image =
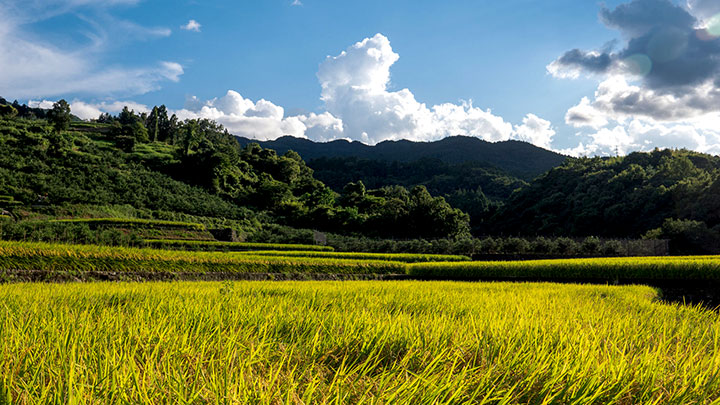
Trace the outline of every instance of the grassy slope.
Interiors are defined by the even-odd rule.
[[[19,403],[74,403],[101,402],[154,403],[227,402],[384,403],[708,403],[720,397],[720,318],[715,312],[654,302],[655,291],[647,287],[578,286],[547,284],[464,284],[448,283],[306,282],[272,283],[243,282],[233,283],[72,284],[68,285],[20,284],[0,288],[0,371],[0,391]]]

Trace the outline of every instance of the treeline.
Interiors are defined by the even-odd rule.
[[[561,238],[503,238],[499,237],[446,239],[420,239],[398,240],[354,237],[337,234],[326,234],[327,246],[341,252],[409,253],[422,254],[464,255],[478,259],[513,259],[555,257],[639,255],[663,254],[662,249],[654,252],[646,247],[643,241],[602,240],[594,236],[581,239]],[[84,244],[133,247],[155,247],[173,244],[187,245],[186,250],[198,250],[203,241],[166,241],[148,240],[146,230],[134,227],[92,226],[91,222],[38,220],[17,222],[0,219],[0,240]],[[269,243],[285,246],[292,244],[312,245],[316,243],[313,231],[266,224],[265,230],[248,235],[250,243]]]
[[[401,240],[358,237],[330,233],[325,235],[325,242],[337,251],[356,252],[401,253],[417,253],[463,255],[476,258],[495,259],[515,259],[549,257],[604,256],[646,256],[668,254],[663,241],[651,240],[638,240],[602,239],[594,236],[582,238],[554,237],[497,237],[420,239],[422,238]],[[316,233],[309,229],[299,229],[270,224],[266,224],[254,233],[248,236],[248,240],[257,242],[282,243],[298,243],[307,244],[316,243]]]

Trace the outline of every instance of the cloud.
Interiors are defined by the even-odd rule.
[[[391,66],[400,58],[392,49],[389,40],[381,33],[352,45],[336,56],[330,56],[320,65],[317,75],[321,88],[321,98],[325,108],[324,112],[286,116],[284,108],[264,99],[256,101],[245,98],[238,91],[230,90],[222,97],[206,100],[191,97],[187,99],[184,108],[175,112],[180,119],[208,118],[222,124],[233,134],[262,140],[273,139],[286,135],[305,137],[318,141],[341,139],[357,140],[372,145],[385,140],[408,139],[418,141],[430,141],[453,135],[470,135],[489,141],[521,139],[546,148],[550,147],[555,132],[550,122],[529,113],[520,125],[515,126],[490,111],[473,106],[472,101],[464,101],[457,104],[445,103],[431,106],[418,102],[410,90],[389,91]],[[98,105],[93,108],[77,103],[90,117],[108,106]]]
[[[181,26],[180,28],[184,30],[198,32],[202,31],[201,30],[202,25],[192,18],[191,20],[189,20],[187,24]]]
[[[44,16],[58,15],[82,6],[104,7],[120,4],[133,4],[133,1],[30,1],[21,8],[14,6],[15,2],[0,0],[0,77],[0,94],[14,98],[38,98],[58,96],[71,93],[109,96],[141,94],[158,89],[163,81],[178,81],[183,72],[182,66],[176,62],[160,61],[148,66],[132,67],[105,64],[102,57],[111,43],[108,33],[103,29],[102,25],[114,25],[113,29],[123,33],[122,37],[139,39],[148,37],[169,35],[169,31],[164,29],[146,28],[128,21],[112,20],[118,24],[99,24],[88,18],[84,19],[94,31],[87,36],[93,41],[88,45],[62,48],[52,45],[48,35],[39,37],[23,30],[29,22],[38,21],[38,15],[33,15],[33,11],[45,6]],[[116,33],[113,37],[122,36]]]
[[[378,34],[352,45],[336,56],[330,56],[321,64],[317,75],[321,86],[321,97],[328,112],[343,121],[344,135],[352,139],[372,144],[386,140],[405,139],[420,141],[436,140],[447,136],[461,134],[475,136],[490,141],[508,140],[514,135],[512,125],[490,111],[474,107],[470,101],[457,104],[448,103],[431,106],[418,102],[412,92],[408,89],[389,91],[390,69],[400,56],[393,51],[389,41],[385,36]]]
[[[545,120],[533,114],[528,114],[523,120],[522,125],[515,126],[515,131],[517,139],[548,149],[550,149],[552,140],[555,134],[555,132],[550,121]]]
[[[720,2],[713,0],[687,0],[687,6],[691,14],[692,14],[702,21],[704,22],[708,22],[719,14],[720,14]]]
[[[547,66],[548,72],[556,77],[573,78],[584,75],[601,79],[593,97],[583,97],[577,105],[568,110],[565,117],[566,123],[577,128],[592,128],[594,132],[581,131],[580,135],[589,139],[570,151],[576,153],[612,154],[616,151],[645,150],[657,147],[683,147],[706,152],[718,151],[720,143],[717,129],[720,125],[720,33],[715,35],[709,30],[707,22],[720,11],[718,1],[689,0],[686,7],[677,6],[668,0],[634,0],[613,9],[601,8],[600,19],[605,25],[619,31],[626,42],[624,48],[616,52],[609,48],[598,51],[570,50]]]
[[[328,113],[300,115],[289,117],[284,117],[284,108],[262,98],[256,102],[245,98],[236,91],[230,90],[223,97],[202,101],[194,97],[188,100],[184,109],[175,112],[180,119],[204,118],[213,120],[223,125],[233,134],[262,140],[275,139],[284,135],[292,135],[300,137],[311,137],[316,140],[329,140],[339,138],[342,134],[342,122]]]
[[[574,49],[567,52],[558,59],[552,62],[547,68],[548,72],[556,77],[563,78],[570,78],[574,79],[579,77],[583,72],[598,73],[606,73],[615,62],[610,54],[604,52],[592,51],[583,51],[579,49]]]
[[[293,0],[291,4],[291,6],[303,6],[303,3],[299,0]]]
[[[576,77],[583,73],[594,74],[605,73],[609,75],[632,77],[639,80],[645,88],[661,92],[682,95],[693,92],[695,86],[720,80],[720,40],[698,27],[700,21],[687,10],[666,0],[634,0],[627,4],[623,4],[612,10],[603,8],[600,13],[601,19],[606,26],[619,30],[627,42],[626,48],[618,52],[570,50],[548,66],[548,71],[557,77]]]
[[[125,106],[137,113],[149,112],[152,110],[146,105],[131,101],[123,101],[103,102],[95,104],[91,103],[87,103],[77,100],[73,100],[70,104],[72,114],[76,115],[80,118],[85,120],[96,119],[104,112],[115,114],[119,113]]]

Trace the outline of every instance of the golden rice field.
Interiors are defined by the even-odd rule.
[[[534,283],[374,282],[310,282],[234,282],[18,284],[0,286],[0,390],[4,401],[21,404],[72,403],[293,403],[512,404],[517,403],[720,404],[720,315],[700,308],[659,303],[654,289],[641,286],[601,286]]]

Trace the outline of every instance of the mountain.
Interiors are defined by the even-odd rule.
[[[322,143],[289,136],[285,136],[272,141],[259,141],[238,136],[239,144],[244,145],[255,142],[264,148],[275,149],[280,155],[289,150],[295,151],[312,167],[311,161],[321,158],[355,158],[369,160],[392,162],[411,162],[429,158],[438,160],[447,164],[456,165],[468,162],[477,162],[487,166],[495,167],[515,177],[525,180],[530,180],[563,163],[567,157],[558,153],[546,150],[525,142],[511,140],[493,143],[473,137],[463,136],[454,136],[431,142],[417,142],[405,140],[393,141],[386,141],[370,146],[356,141],[338,140]]]

